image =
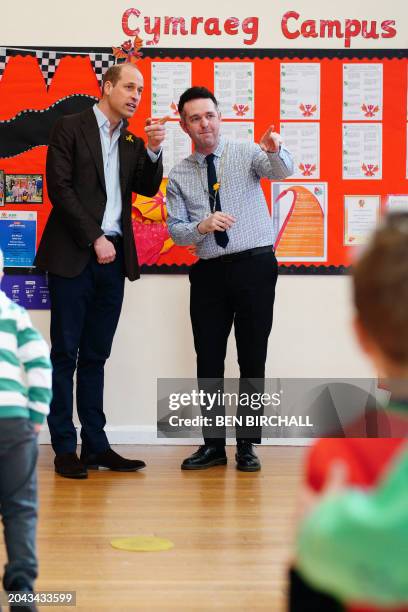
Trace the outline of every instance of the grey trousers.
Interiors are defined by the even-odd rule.
[[[0,512],[4,528],[4,535],[8,559],[3,579],[3,586],[6,591],[33,590],[38,568],[36,553],[37,495],[36,465],[38,456],[37,435],[34,430],[34,424],[25,418],[13,418],[11,419],[0,419]]]

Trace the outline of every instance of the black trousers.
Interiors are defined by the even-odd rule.
[[[81,423],[82,448],[87,452],[101,453],[108,449],[109,445],[104,429],[106,422],[103,408],[104,369],[105,361],[109,357],[122,306],[125,280],[122,243],[115,245],[117,255],[111,264],[99,264],[93,251],[90,261],[81,274],[73,278],[66,278],[49,274],[49,285],[51,304],[51,358],[53,369],[53,394],[48,421],[53,449],[56,454],[75,452],[77,444],[77,436],[73,421],[73,377],[76,369],[76,395],[78,416]]]
[[[277,277],[277,261],[271,248],[270,252],[225,261],[219,258],[211,260],[200,260],[192,266],[189,277],[191,285],[190,304],[190,311],[197,361],[197,376],[199,380],[199,387],[207,392],[214,392],[218,389],[223,389],[224,366],[228,337],[234,324],[234,328],[240,374],[240,395],[251,391],[262,392],[269,335],[272,327],[275,292]],[[225,433],[222,429],[204,428],[203,433],[205,443],[225,447]],[[237,438],[249,440],[254,443],[261,443],[261,428],[255,427],[248,436],[247,428],[242,431],[237,427]],[[244,407],[239,403],[237,416],[245,416],[248,412],[248,406]],[[225,414],[225,406],[221,405],[217,407],[218,414]],[[202,407],[203,414],[209,416],[208,412]],[[256,414],[262,414],[259,409]]]

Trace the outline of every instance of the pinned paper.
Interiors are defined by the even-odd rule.
[[[223,117],[227,119],[238,119],[242,118],[249,119],[254,119],[254,77],[255,71],[253,62],[216,62],[214,65],[214,92],[219,104],[219,108]]]
[[[280,183],[276,182],[272,184],[273,209],[272,213],[275,238],[274,242],[276,255],[279,261],[326,261],[327,257],[327,183]]]

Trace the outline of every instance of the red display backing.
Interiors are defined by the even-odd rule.
[[[280,123],[280,64],[290,62],[318,62],[321,67],[320,151],[320,182],[328,182],[328,260],[318,265],[337,268],[350,265],[356,248],[343,246],[344,226],[344,195],[381,195],[383,206],[388,194],[403,194],[408,192],[408,182],[406,178],[407,88],[407,60],[394,58],[365,59],[337,58],[308,59],[264,58],[235,59],[186,57],[170,59],[155,57],[145,57],[137,64],[145,78],[145,92],[137,113],[130,123],[130,129],[142,137],[145,119],[150,116],[151,102],[151,61],[192,61],[192,83],[214,88],[214,62],[231,61],[252,61],[255,66],[255,138],[256,142],[271,123],[278,127]],[[381,180],[342,180],[342,92],[343,82],[342,67],[344,63],[382,63],[383,67],[383,141],[382,152],[383,172]],[[61,59],[48,91],[35,56],[21,55],[9,58],[0,86],[0,122],[11,119],[18,113],[27,109],[44,109],[64,97],[77,93],[100,96],[99,88],[89,57],[71,55]],[[45,174],[46,146],[41,146],[10,158],[0,158],[0,169],[9,174]],[[186,248],[173,246],[157,257],[154,265],[161,266],[164,273],[168,265],[191,264],[195,259]],[[28,205],[7,204],[1,210],[36,210],[38,215],[37,243],[40,238],[50,210],[50,205],[45,184],[44,189],[44,203]],[[271,207],[270,182],[263,181],[264,192],[269,207]],[[294,266],[314,266],[313,262],[294,262]]]

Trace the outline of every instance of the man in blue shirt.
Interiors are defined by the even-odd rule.
[[[167,189],[168,225],[170,234],[177,245],[194,245],[199,259],[190,270],[190,310],[197,360],[197,374],[201,387],[206,386],[208,392],[216,393],[221,389],[228,338],[234,322],[240,373],[240,395],[249,394],[263,387],[268,340],[271,331],[277,274],[277,264],[273,249],[273,226],[260,183],[262,177],[282,180],[293,172],[292,156],[281,144],[280,138],[271,125],[258,144],[229,142],[220,137],[221,116],[214,95],[204,87],[192,87],[183,93],[178,104],[182,129],[192,138],[196,152],[175,166],[170,173]],[[203,430],[205,444],[182,464],[182,469],[202,469],[226,463],[224,430],[211,428]],[[260,462],[251,445],[261,442],[261,429],[245,427],[237,430],[237,469],[244,471],[256,471],[260,469]],[[244,420],[252,412],[239,404],[238,415]],[[218,414],[223,415],[225,406],[219,405]]]
[[[53,207],[41,240],[35,262],[38,267],[48,271],[51,306],[51,357],[53,368],[53,399],[48,420],[55,456],[55,471],[62,476],[72,478],[87,478],[87,468],[105,467],[117,471],[134,471],[146,466],[142,461],[124,459],[111,449],[104,430],[106,421],[103,409],[104,364],[109,355],[123,300],[125,276],[133,281],[140,277],[131,219],[131,201],[132,191],[151,197],[157,193],[162,177],[161,143],[164,137],[164,125],[148,121],[145,129],[148,145],[125,128],[138,106],[143,92],[143,76],[133,64],[122,64],[111,67],[104,76],[102,98],[98,104],[82,113],[61,118],[55,125],[50,141],[47,157],[47,188]],[[76,369],[76,395],[78,416],[81,423],[82,446],[80,460],[76,455],[77,438],[73,420],[73,376]]]

